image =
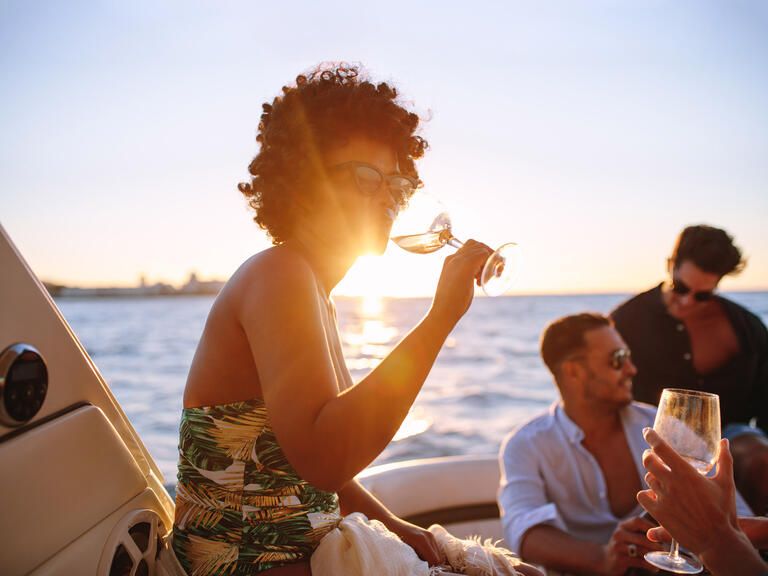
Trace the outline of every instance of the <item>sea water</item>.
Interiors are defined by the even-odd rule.
[[[516,426],[543,411],[557,398],[557,391],[539,355],[539,335],[548,322],[563,315],[585,311],[608,312],[629,296],[625,294],[601,295],[516,296],[495,298],[478,298],[449,337],[409,415],[395,438],[373,464],[417,458],[469,454],[497,454],[501,440]],[[185,378],[214,297],[182,296],[146,298],[59,298],[56,303],[104,377],[132,423],[160,467],[169,486],[176,484],[178,431]],[[381,301],[339,298],[335,301],[346,361],[355,382],[365,376],[419,320],[429,308],[429,299],[385,299]],[[768,292],[742,292],[728,295],[768,321]]]

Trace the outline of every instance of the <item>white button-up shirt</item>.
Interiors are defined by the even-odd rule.
[[[623,518],[616,517],[610,507],[604,475],[596,459],[582,444],[584,433],[566,414],[560,402],[555,402],[547,412],[522,425],[508,436],[503,443],[500,451],[501,479],[498,500],[507,545],[519,555],[524,534],[533,527],[542,524],[554,526],[577,538],[603,544],[607,543],[619,522],[645,512],[639,505]],[[642,465],[642,454],[648,447],[642,435],[643,428],[653,426],[657,407],[634,401],[621,411],[621,421],[643,490],[647,488],[644,478],[645,470]],[[737,510],[739,515],[752,515],[751,510],[737,493]]]

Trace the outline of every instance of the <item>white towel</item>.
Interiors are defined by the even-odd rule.
[[[430,568],[426,562],[419,559],[414,550],[377,520],[369,520],[362,513],[354,513],[347,516],[323,538],[311,557],[312,576],[369,576],[374,574],[384,576],[426,576],[447,575],[456,572],[473,576],[517,576],[514,566],[521,563],[509,550],[496,547],[489,539],[483,543],[478,539],[461,540],[448,533],[442,526],[434,525],[429,529],[436,538],[438,545],[448,561],[449,565]]]

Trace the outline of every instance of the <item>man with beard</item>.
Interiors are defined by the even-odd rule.
[[[643,428],[653,426],[656,407],[633,401],[632,380],[637,372],[628,348],[609,318],[599,314],[583,313],[558,319],[547,327],[541,340],[541,356],[553,375],[561,397],[547,412],[524,424],[507,437],[500,451],[501,477],[499,504],[507,544],[527,561],[563,572],[614,575],[623,575],[629,568],[655,570],[642,559],[645,552],[662,548],[646,538],[646,531],[654,525],[640,516],[643,512],[636,500],[637,493],[646,488],[642,458],[646,445],[642,434]],[[739,509],[742,514],[751,513],[739,498]]]

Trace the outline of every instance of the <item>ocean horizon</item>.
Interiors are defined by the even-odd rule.
[[[545,410],[557,397],[557,390],[539,356],[539,336],[544,327],[557,317],[583,311],[608,312],[631,295],[627,293],[511,295],[497,298],[478,298],[447,340],[402,428],[372,465],[418,458],[476,454],[496,454],[503,438],[516,426]],[[55,302],[92,359],[162,471],[169,489],[176,484],[178,432],[186,376],[208,313],[216,296],[187,296],[183,298],[155,297],[60,297]],[[355,382],[365,376],[427,312],[431,297],[369,299],[339,296],[335,298],[345,359]],[[768,322],[768,291],[736,291],[723,294],[756,313],[764,323]]]

